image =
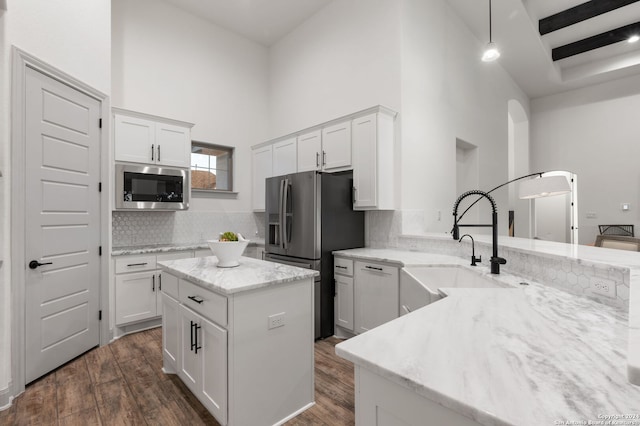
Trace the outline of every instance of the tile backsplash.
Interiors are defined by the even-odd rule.
[[[217,212],[197,211],[175,212],[145,211],[113,211],[112,244],[114,248],[142,245],[194,243],[217,238],[219,233],[227,231],[240,232],[246,239],[264,238],[264,214],[249,212]]]

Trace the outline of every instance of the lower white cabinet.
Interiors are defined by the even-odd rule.
[[[160,293],[162,289],[162,274],[156,265],[156,261],[171,260],[193,257],[193,251],[182,251],[182,252],[125,256],[119,256],[114,260],[115,282],[115,326],[121,326],[161,316],[163,312],[163,305]]]
[[[222,425],[227,422],[227,331],[193,311],[183,305],[180,305],[180,329],[181,339],[178,375],[189,388]]]
[[[336,335],[346,337],[352,334],[360,334],[396,318],[399,316],[399,268],[375,262],[366,262],[336,257],[334,263],[335,299],[334,303]]]
[[[163,364],[164,373],[176,373],[177,369],[181,345],[179,329],[180,317],[179,302],[175,298],[164,292],[162,292],[163,313],[162,320]]]

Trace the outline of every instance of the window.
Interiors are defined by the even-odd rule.
[[[206,143],[202,142],[192,141],[191,158],[191,186],[193,190],[224,191],[233,192],[233,187],[232,177],[233,175],[233,158],[234,148]]]

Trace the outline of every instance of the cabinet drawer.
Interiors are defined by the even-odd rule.
[[[224,327],[227,325],[227,298],[205,289],[181,278],[179,281],[179,299],[181,303],[193,310],[201,314],[205,317]]]
[[[149,255],[151,256],[120,257],[115,259],[115,272],[116,274],[132,272],[138,272],[156,269],[156,255]]]
[[[349,276],[353,276],[353,261],[350,259],[346,259],[338,257],[334,257],[334,274],[336,273]]]
[[[396,267],[390,266],[374,263],[356,262],[355,265],[356,269],[374,274],[385,275],[391,275],[398,276],[398,268]]]
[[[166,272],[159,273],[159,286],[161,291],[167,294],[176,299],[178,299],[179,295],[178,284],[178,278]]]

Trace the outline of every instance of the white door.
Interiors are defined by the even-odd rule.
[[[335,274],[334,276],[336,289],[335,308],[335,320],[336,324],[348,330],[353,331],[354,327],[354,289],[353,278]]]
[[[330,170],[340,168],[347,168],[351,166],[352,157],[351,138],[351,121],[338,124],[324,128],[322,132],[322,157],[321,161],[323,170]]]
[[[162,123],[156,123],[156,154],[155,159],[158,164],[177,167],[190,167],[190,162],[191,141],[190,138],[190,129],[183,127]]]
[[[202,318],[200,322],[202,327],[199,331],[198,343],[202,346],[201,358],[202,384],[202,402],[221,424],[225,424],[227,419],[227,331],[207,320]]]
[[[100,198],[98,190],[100,174],[100,136],[99,121],[101,105],[99,101],[27,67],[25,100],[26,164],[25,174],[26,196],[25,228],[26,284],[26,383],[30,382],[99,344],[99,294]]]
[[[352,120],[352,126],[353,164],[354,205],[354,208],[369,208],[377,206],[377,156],[376,152],[377,148],[377,137],[376,114],[372,114]]]
[[[155,131],[156,132],[155,122],[139,118],[120,115],[114,115],[114,156],[116,161],[122,161],[142,163],[152,163],[156,161]]]
[[[297,171],[300,172],[316,170],[321,170],[321,157],[322,141],[321,130],[317,130],[300,136],[298,137],[297,150]]]
[[[294,137],[273,144],[273,176],[279,176],[294,173],[297,171],[297,139]]]
[[[154,270],[144,272],[116,275],[115,282],[115,294],[116,298],[115,315],[115,321],[116,325],[121,325],[138,321],[150,318],[157,316],[157,288],[159,283],[156,282],[156,274]]]

